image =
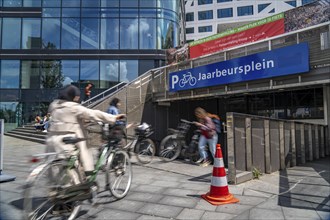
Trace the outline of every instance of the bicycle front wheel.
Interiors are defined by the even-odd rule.
[[[129,157],[129,156],[126,152],[121,150],[118,150],[113,153],[110,154],[107,165],[106,178],[106,184],[111,193],[115,198],[120,199],[126,196],[130,188],[132,179],[132,170],[131,163]]]
[[[159,156],[166,161],[172,161],[176,159],[180,154],[182,146],[181,145],[175,135],[168,135],[161,141],[160,148],[161,150]]]
[[[155,154],[156,150],[156,148],[154,143],[151,139],[147,138],[149,139],[145,139],[140,142],[137,143],[136,150],[137,154],[137,158],[140,163],[147,164],[151,162]]]
[[[28,178],[28,181],[24,190],[24,200],[23,204],[24,210],[24,218],[29,220],[48,219],[53,219],[57,218],[66,219],[74,219],[77,215],[81,206],[79,202],[67,202],[64,200],[57,199],[57,191],[62,189],[65,187],[75,185],[81,183],[81,179],[77,170],[73,169],[68,169],[66,165],[67,160],[59,160],[55,160],[48,163],[41,164],[33,170]]]

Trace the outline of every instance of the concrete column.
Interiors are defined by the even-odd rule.
[[[280,141],[280,169],[282,170],[286,168],[285,161],[284,151],[285,145],[285,139],[284,126],[284,122],[280,121],[282,122],[279,122],[279,127],[280,133],[279,131]]]
[[[319,159],[319,148],[320,150],[319,143],[319,127],[318,125],[314,125],[315,140],[314,147],[314,157],[315,159]]]
[[[320,132],[321,130],[320,135],[320,155],[322,158],[325,157],[325,137],[324,133],[325,131],[324,126],[320,126]]]
[[[325,150],[325,154],[328,155],[330,154],[330,85],[327,85],[323,86],[323,93],[324,111],[324,115],[325,125],[327,125],[327,127],[325,135],[325,144],[326,142]]]
[[[300,163],[303,164],[307,163],[306,162],[305,158],[306,158],[305,142],[305,135],[304,128],[304,124],[300,124],[300,128],[301,146],[300,145],[301,153],[301,159]]]
[[[308,140],[309,156],[309,161],[313,161],[313,148],[312,133],[312,126],[310,123],[308,126]]]
[[[226,116],[227,128],[227,140],[228,160],[228,173],[227,178],[228,176],[228,182],[236,184],[236,172],[235,155],[234,128],[234,115],[231,111],[229,114],[228,112]]]
[[[325,127],[325,154],[327,157],[330,153],[330,142],[329,135],[330,137],[328,130],[329,132],[330,128],[329,127]]]
[[[297,162],[296,164],[296,143],[295,126],[295,122],[291,122],[290,137],[291,135],[291,167],[296,166]]]
[[[245,121],[246,140],[246,167],[247,171],[251,171],[252,167],[252,135],[251,122],[251,118],[246,118]]]
[[[264,148],[265,146],[265,156],[264,154],[265,162],[265,173],[271,173],[271,169],[270,154],[270,121],[268,120],[264,120],[264,127],[265,143]]]

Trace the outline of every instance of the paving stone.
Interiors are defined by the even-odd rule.
[[[274,210],[264,209],[254,208],[250,210],[250,214],[249,219],[275,219],[279,220],[283,219],[283,220],[285,219],[283,214],[282,211]]]
[[[151,185],[153,185],[161,187],[168,187],[175,188],[179,186],[180,184],[181,183],[177,182],[163,181],[157,180],[159,181],[155,181],[150,184]]]
[[[159,216],[146,215],[142,215],[136,220],[168,220],[168,218],[158,217]]]
[[[330,218],[330,211],[324,212],[326,211],[317,211],[317,213],[320,217],[322,220],[329,220]]]
[[[215,211],[217,207],[218,206],[214,206],[210,204],[210,203],[203,199],[201,199],[197,204],[195,208],[196,209],[208,211]]]
[[[246,220],[250,219],[250,210],[246,210],[246,211],[233,218],[233,219],[238,220]]]
[[[238,215],[246,211],[247,210],[251,209],[253,206],[241,204],[235,203],[233,204],[227,204],[221,205],[216,208],[216,212],[226,213],[231,214]]]
[[[142,192],[153,193],[160,193],[164,191],[166,189],[163,187],[156,186],[146,185],[141,185],[137,187],[134,190]]]
[[[262,192],[250,189],[244,189],[244,193],[243,191],[242,195],[246,196],[261,197],[268,198],[274,195],[270,193],[268,193]]]
[[[235,195],[235,198],[239,199],[238,205],[239,204],[243,204],[248,205],[255,206],[267,200],[266,198],[258,197],[249,196],[245,196]]]
[[[126,199],[122,199],[109,204],[109,205],[106,206],[113,209],[116,209],[131,212],[135,212],[141,208],[144,204],[143,202],[137,201],[128,200],[125,198]]]
[[[307,209],[300,209],[294,208],[284,207],[282,208],[283,212],[283,213],[286,219],[292,219],[303,218],[316,219],[320,219],[320,217],[315,210]]]
[[[178,207],[191,208],[195,207],[199,199],[191,198],[182,197],[170,196],[165,196],[165,197],[158,202],[158,203],[168,205],[173,205]]]
[[[173,188],[169,188],[167,189],[162,193],[165,195],[181,196],[194,197],[200,197],[198,191],[194,190],[183,189]]]
[[[137,211],[142,214],[152,215],[169,218],[174,218],[179,215],[179,214],[183,209],[183,208],[172,206],[156,204],[147,204],[141,208],[141,209]]]
[[[177,219],[188,220],[186,219],[192,220],[196,219],[196,220],[200,219],[202,215],[203,215],[205,211],[201,210],[198,210],[185,208],[176,218]]]
[[[130,193],[124,198],[131,200],[144,201],[152,202],[156,202],[160,200],[160,199],[164,197],[163,195],[150,193],[134,192]]]
[[[213,219],[218,220],[223,220],[232,219],[236,217],[236,215],[224,213],[214,212],[206,211],[201,218],[203,220],[209,220]]]
[[[141,216],[140,214],[129,212],[118,210],[105,208],[101,210],[93,215],[88,214],[85,216],[88,216],[88,219],[102,219],[106,220],[110,219],[123,220],[134,220]]]

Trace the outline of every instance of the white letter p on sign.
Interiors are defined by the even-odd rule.
[[[171,88],[174,89],[175,84],[178,83],[179,79],[180,78],[176,75],[173,75],[171,79],[172,84],[171,82]]]

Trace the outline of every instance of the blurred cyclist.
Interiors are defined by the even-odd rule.
[[[84,125],[84,120],[89,120],[100,121],[113,124],[118,120],[124,118],[124,114],[113,115],[97,110],[90,109],[80,105],[80,90],[76,87],[72,85],[68,85],[60,91],[58,99],[55,100],[50,104],[48,112],[52,115],[51,120],[51,125],[48,130],[48,134],[46,142],[48,146],[48,149],[55,149],[56,152],[66,151],[70,155],[76,155],[76,146],[71,144],[66,144],[62,141],[64,137],[70,137],[85,138],[87,137]],[[80,160],[82,164],[87,178],[93,173],[94,168],[93,155],[89,150],[85,141],[79,141],[76,145],[80,151]]]

